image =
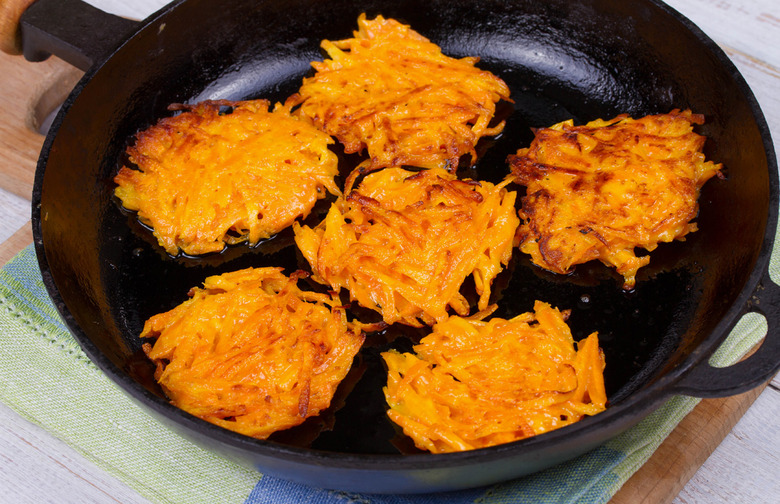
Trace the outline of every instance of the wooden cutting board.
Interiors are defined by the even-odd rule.
[[[0,75],[4,76],[0,101],[0,187],[28,200],[31,196],[35,168],[44,137],[37,132],[38,124],[73,87],[82,73],[55,58],[42,63],[28,63],[21,58],[0,54]],[[701,465],[721,442],[764,389],[760,387],[749,392],[728,398],[703,400],[678,426],[644,466],[635,474],[610,501],[615,504],[660,503],[671,502]],[[4,264],[33,240],[29,224],[0,245],[0,264]]]

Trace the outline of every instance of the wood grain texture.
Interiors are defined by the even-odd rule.
[[[0,265],[4,265],[11,259],[21,250],[28,245],[32,243],[33,240],[31,227],[29,221],[27,221],[11,236],[0,244]]]
[[[9,54],[16,55],[21,53],[21,48],[20,33],[18,29],[19,21],[22,14],[25,10],[35,0],[5,0],[0,3],[0,51]]]
[[[11,504],[38,504],[43,503],[70,504],[150,504],[147,500],[132,489],[103,470],[72,448],[36,425],[32,424],[4,405],[0,403],[0,502]]]
[[[671,502],[708,458],[764,389],[760,387],[743,394],[722,399],[703,399],[690,414],[682,420],[643,467],[626,483],[610,502],[614,504],[658,504]]]
[[[764,391],[708,459],[703,464],[674,500],[673,504],[722,504],[730,503],[774,504],[780,501],[780,430],[777,425],[780,414],[780,391],[768,387]]]
[[[0,53],[0,67],[3,73],[3,91],[0,95],[0,108],[3,112],[3,119],[0,123],[0,151],[4,152],[0,160],[0,187],[8,192],[29,200],[31,196],[35,168],[44,137],[37,132],[36,118],[46,113],[40,105],[42,96],[53,97],[69,83],[74,84],[74,69],[59,59],[53,58],[41,63],[26,64],[21,57]]]
[[[0,218],[0,242],[4,241],[11,236],[29,220],[31,211],[29,200],[6,191],[0,187],[0,208],[2,208],[2,218]]]
[[[703,31],[722,47],[728,47],[745,54],[749,54],[751,58],[764,62],[776,68],[780,67],[780,55],[777,35],[780,30],[780,3],[775,0],[667,0],[666,3],[695,23]]]

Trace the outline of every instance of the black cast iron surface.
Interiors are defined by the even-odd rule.
[[[778,323],[778,292],[766,273],[777,214],[777,167],[768,130],[749,89],[722,52],[692,25],[662,4],[652,1],[490,1],[303,1],[272,2],[188,0],[176,3],[146,20],[134,34],[90,70],[63,108],[44,147],[36,179],[33,215],[35,239],[44,278],[55,302],[87,354],[131,396],[184,435],[272,474],[315,485],[374,492],[425,492],[477,486],[526,474],[581,454],[632,426],[677,390],[702,396],[732,394],[756,385],[777,369],[780,352],[775,336],[739,374],[710,370],[705,361],[744,312],[758,308],[767,315],[771,333]],[[418,330],[398,326],[371,336],[329,412],[266,442],[246,438],[205,423],[170,406],[154,382],[151,365],[143,356],[137,336],[145,319],[180,303],[206,276],[249,266],[284,266],[287,272],[309,267],[296,250],[289,230],[255,247],[237,246],[204,258],[170,257],[157,246],[152,234],[114,201],[112,180],[135,133],[165,115],[169,104],[213,99],[284,98],[296,91],[312,60],[321,59],[320,40],[350,37],[360,13],[399,18],[455,56],[480,56],[480,67],[496,73],[511,87],[514,104],[502,104],[497,114],[508,121],[503,134],[478,146],[483,155],[475,166],[462,166],[458,175],[497,182],[509,172],[505,157],[531,142],[531,129],[571,118],[578,123],[625,113],[637,116],[688,107],[708,118],[698,132],[708,136],[704,154],[725,166],[726,179],[709,181],[701,194],[700,229],[683,242],[662,245],[653,253],[650,265],[640,270],[636,290],[624,293],[620,276],[599,264],[583,265],[567,277],[543,272],[518,252],[493,285],[500,316],[508,317],[531,309],[536,298],[573,311],[569,321],[576,339],[598,330],[608,363],[605,373],[610,409],[578,424],[525,441],[467,453],[444,455],[420,454],[387,420],[382,392],[385,376],[378,353],[387,348],[408,349],[423,334]],[[323,201],[308,220],[316,222],[328,205]],[[344,171],[357,162],[355,156],[342,156]],[[721,388],[707,386],[715,375]],[[698,372],[704,379],[690,380]]]

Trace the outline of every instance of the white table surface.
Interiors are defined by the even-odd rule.
[[[0,503],[117,503],[140,504],[148,501],[47,432],[22,418],[0,403]],[[674,504],[757,504],[780,503],[780,379],[776,376],[726,438],[674,500]],[[780,135],[780,0],[668,0],[669,4],[693,21],[725,50],[752,88],[765,114],[778,150]],[[0,243],[29,221],[29,201],[0,188]],[[92,4],[110,12],[130,17],[142,18],[164,4],[166,0],[87,0]]]

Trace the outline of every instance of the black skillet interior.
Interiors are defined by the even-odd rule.
[[[112,178],[134,133],[168,114],[167,104],[213,99],[284,98],[296,90],[314,59],[321,59],[320,40],[350,37],[360,12],[400,19],[439,45],[450,56],[480,56],[480,66],[502,77],[510,86],[514,103],[499,108],[508,123],[502,136],[479,145],[484,154],[476,165],[461,167],[461,176],[497,181],[508,172],[506,156],[531,142],[531,129],[571,118],[579,122],[626,113],[638,116],[684,107],[705,115],[708,122],[697,130],[709,137],[704,151],[709,159],[724,163],[727,179],[707,182],[700,200],[699,230],[685,241],[661,246],[653,253],[650,265],[639,272],[637,289],[624,293],[619,276],[599,264],[586,264],[567,277],[544,273],[517,252],[508,269],[494,281],[500,317],[530,310],[536,298],[573,311],[569,322],[577,339],[597,330],[607,358],[606,380],[612,407],[653,384],[703,344],[715,347],[710,334],[739,297],[756,263],[767,222],[770,182],[760,128],[731,70],[686,22],[655,1],[470,1],[460,0],[403,1],[295,0],[280,2],[188,0],[155,18],[82,83],[46,143],[35,189],[41,205],[33,211],[38,249],[45,249],[44,278],[55,285],[61,310],[89,355],[116,376],[126,375],[142,384],[134,394],[142,399],[161,395],[151,377],[152,367],[142,354],[137,336],[146,318],[184,301],[187,291],[209,275],[250,266],[280,265],[290,271],[309,268],[295,249],[289,231],[255,247],[235,246],[220,254],[198,259],[166,256],[146,230],[112,198]],[[385,417],[381,389],[384,378],[378,352],[389,347],[408,349],[420,331],[396,326],[383,333],[370,335],[359,362],[342,392],[345,397],[331,430],[316,437],[317,425],[276,436],[277,441],[337,452],[398,453],[397,434]],[[345,167],[355,158],[344,156]],[[313,222],[325,206],[309,218]]]

